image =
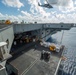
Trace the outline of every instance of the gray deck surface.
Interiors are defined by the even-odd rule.
[[[0,25],[0,29],[1,29],[8,26],[9,25]]]
[[[50,60],[48,61],[42,60],[40,59],[41,53],[42,50],[46,50],[45,51],[50,49],[40,46],[40,44],[37,44],[37,48],[35,51],[34,46],[29,48],[29,49],[26,50],[26,47],[25,50],[20,51],[21,54],[18,55],[18,57],[14,57],[9,60],[9,62],[12,66],[18,70],[18,75],[54,75],[55,72],[59,61],[60,59],[61,54],[62,50],[60,53],[51,53],[50,58]],[[15,56],[17,56],[16,54]]]
[[[13,25],[1,24],[0,25],[0,31],[2,31],[6,29],[7,29]]]

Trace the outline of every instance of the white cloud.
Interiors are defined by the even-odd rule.
[[[22,3],[18,0],[3,0],[2,3],[8,6],[15,7],[19,9],[20,8],[25,5],[22,4],[24,3]]]
[[[66,2],[67,6],[59,7],[59,8],[63,13],[72,12],[70,11],[75,11],[75,9],[74,4],[72,0],[68,0],[68,3],[66,0],[67,4]]]
[[[71,4],[69,3],[74,1],[71,0],[47,0],[47,2],[51,5],[52,4],[53,5],[62,6],[66,7],[64,6],[69,6]]]
[[[75,6],[76,5],[76,1],[74,1]]]
[[[47,0],[49,4],[53,4],[51,5],[55,6],[55,8],[58,7],[58,8],[62,13],[66,13],[76,11],[76,7],[74,7],[74,3],[73,0]],[[44,8],[38,6],[38,2],[41,3],[40,1],[42,0],[28,0],[28,2],[31,6],[30,10],[32,14],[37,15],[41,15],[42,17],[46,17],[44,16],[48,17],[52,14],[50,12],[46,12],[45,8]],[[44,0],[44,2],[45,2],[45,1]],[[54,9],[54,8],[53,8],[53,9]]]
[[[73,13],[69,13],[67,12],[75,11],[76,7],[74,7],[74,2],[73,4],[72,0],[70,0],[66,1],[66,4],[64,4],[65,2],[65,0],[64,1],[62,4],[61,2],[60,5],[63,4],[61,5],[63,6],[58,6],[60,11],[64,13],[61,14],[58,10],[58,12],[56,11],[57,9],[53,11],[49,12],[45,10],[47,9],[38,6],[38,4],[37,0],[28,0],[28,3],[31,5],[30,12],[29,14],[27,11],[20,10],[22,11],[19,10],[20,13],[21,11],[21,15],[13,16],[15,15],[6,15],[8,14],[5,15],[1,13],[0,14],[0,18],[3,19],[10,19],[12,21],[17,21],[21,22],[23,20],[27,22],[33,22],[38,21],[36,22],[50,23],[50,22],[53,23],[63,22],[76,23],[76,19],[75,21],[76,17],[76,13],[72,12]],[[18,8],[17,5],[16,7]],[[55,1],[57,0],[53,0]],[[39,1],[40,3],[40,0]]]
[[[71,12],[71,11],[75,11],[75,9],[74,5],[73,0],[47,0],[50,5],[54,5],[59,8],[60,11],[64,13]]]
[[[65,17],[65,15],[63,14],[57,14],[56,17],[60,19],[64,19]]]
[[[33,17],[33,15],[28,13],[27,11],[21,11],[22,14],[28,17]]]
[[[29,21],[41,21],[41,17],[38,16],[40,15],[36,15],[36,16],[27,12],[28,11],[21,11],[22,15],[26,17],[25,18]]]
[[[35,22],[36,21],[40,23],[42,22],[43,23],[57,23],[61,22],[68,23],[68,22],[71,23],[76,23],[76,19],[75,21],[76,17],[76,13],[68,14],[56,14],[54,17],[53,15],[48,18],[49,17],[43,17],[37,16],[33,16],[30,14],[26,12],[22,11],[22,15],[16,15],[18,16],[10,15],[5,14],[5,15],[0,13],[0,18],[4,20],[7,20],[8,19],[12,21],[16,21],[21,22],[23,20],[26,22]],[[52,13],[53,14],[56,12]]]
[[[37,15],[41,15],[39,16],[46,17],[44,16],[49,17],[51,13],[45,11],[44,8],[42,8],[38,6],[38,2],[40,2],[40,0],[28,0],[28,2],[31,6],[30,10],[32,14]]]
[[[3,17],[3,15],[4,14],[0,13],[0,17]]]

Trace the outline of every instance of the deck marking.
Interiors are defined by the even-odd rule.
[[[57,74],[61,61],[61,57],[59,61],[59,62],[54,75],[58,75]]]
[[[37,58],[25,71],[20,75],[22,75],[26,74],[36,63],[37,62]]]

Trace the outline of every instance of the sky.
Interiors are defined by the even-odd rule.
[[[11,21],[16,21],[21,22],[23,20],[26,22],[34,22],[36,21],[40,23],[58,23],[62,22],[67,23],[76,23],[76,0],[0,0],[0,20],[5,20],[9,19]],[[48,2],[49,4],[53,6],[54,7],[50,9],[38,6],[38,1],[40,4],[44,4]]]

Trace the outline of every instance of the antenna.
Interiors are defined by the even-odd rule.
[[[62,43],[64,33],[64,30],[63,30],[60,43],[61,45]]]

